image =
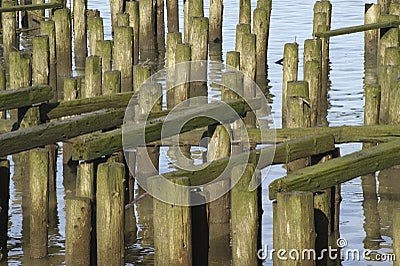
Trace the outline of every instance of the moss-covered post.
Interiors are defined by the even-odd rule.
[[[176,105],[183,102],[188,99],[189,99],[190,95],[190,69],[189,64],[181,64],[175,68],[175,74],[174,72],[175,79],[175,83],[178,84],[174,89],[172,94],[173,98],[173,104]],[[175,63],[178,64],[191,61],[191,49],[190,45],[186,44],[177,44],[176,46]]]
[[[17,41],[17,37],[16,30],[17,26],[16,13],[14,12],[4,12],[6,13],[2,13],[2,26],[3,32],[2,36],[3,40],[3,54],[5,61],[6,70],[8,71],[9,67],[9,61],[8,59],[11,52],[14,51],[18,50]],[[2,0],[2,7],[11,7],[15,5],[15,1],[11,0],[6,1]]]
[[[133,81],[133,91],[137,91],[143,82],[144,83],[151,75],[151,70],[149,67],[142,65],[135,65],[133,68],[134,77],[135,77]],[[145,100],[144,98],[143,100]]]
[[[268,34],[269,34],[268,13],[266,9],[260,8],[254,9],[253,31],[256,36],[256,61],[257,59],[256,75],[259,76],[265,77],[267,73],[266,74],[267,60]]]
[[[242,39],[244,34],[250,34],[251,32],[251,28],[250,24],[238,24],[236,27],[236,32],[235,47],[235,51],[240,53],[240,56],[242,56]]]
[[[114,69],[121,71],[121,91],[124,92],[132,91],[132,66],[133,60],[132,62],[133,46],[133,29],[130,27],[114,27],[114,49],[113,53],[114,63]]]
[[[117,14],[117,26],[130,26],[129,24],[130,20],[129,15],[128,13],[121,13]]]
[[[315,238],[314,211],[313,194],[310,192],[292,192],[290,193],[277,193],[277,203],[273,226],[274,228],[274,241],[273,245],[275,250],[283,249],[287,252],[282,256],[289,258],[286,260],[280,260],[276,258],[279,265],[293,265],[299,263],[302,265],[315,265],[311,251],[308,255],[312,258],[308,259],[307,254],[303,259],[301,252],[298,253],[294,252],[290,258],[289,251],[293,249],[298,251],[309,250],[315,250]],[[297,232],[295,233],[287,233],[289,232]]]
[[[251,1],[249,0],[240,0],[239,3],[239,21],[240,25],[241,23],[250,24],[251,22]]]
[[[56,55],[56,45],[55,22],[53,21],[42,21],[40,25],[40,34],[43,35],[47,35],[49,40],[49,72],[48,74],[49,82],[48,84],[53,88],[54,96],[52,100],[52,102],[57,101],[57,76]]]
[[[63,100],[63,89],[64,79],[70,77],[72,74],[72,65],[71,34],[71,15],[69,9],[59,9],[54,12],[54,16],[56,36],[56,54],[57,62],[63,62],[56,64],[57,68],[57,88],[58,100]]]
[[[174,84],[174,78],[175,74],[172,70],[175,63],[175,59],[177,50],[176,48],[177,44],[181,44],[182,42],[182,33],[178,32],[167,33],[166,61],[167,73],[167,108],[170,109],[174,106],[175,106],[174,101],[174,94],[175,88],[171,88],[172,84]]]
[[[191,43],[191,32],[193,27],[193,23],[192,19],[195,17],[204,17],[204,5],[203,0],[194,0],[190,1],[186,1],[188,2],[187,11],[187,28],[185,25],[185,32],[184,39],[186,43]]]
[[[378,53],[378,67],[384,65],[385,55],[386,48],[391,47],[397,47],[399,44],[399,28],[395,27],[391,28],[382,28],[379,30]],[[378,22],[384,22],[397,21],[399,18],[399,16],[393,15],[381,15],[379,18]]]
[[[123,164],[119,163],[103,163],[98,166],[97,177],[96,202],[96,208],[97,254],[98,265],[124,265],[124,197],[125,193],[124,189],[125,169]]]
[[[112,58],[113,42],[110,40],[98,40],[96,43],[96,51],[95,55],[100,57],[101,59],[102,73],[102,80],[104,83],[104,73],[112,70],[112,63],[113,59]]]
[[[221,0],[212,0],[210,1],[209,22],[209,40],[211,44],[211,42],[218,43],[222,43],[222,34],[223,12],[223,1]]]
[[[153,203],[154,240],[155,254],[155,265],[192,265],[192,249],[191,240],[192,236],[191,221],[191,206],[179,206],[170,203],[166,203],[154,198]],[[156,194],[165,193],[170,193],[176,198],[188,203],[190,200],[190,190],[182,191],[181,189],[174,191],[167,191],[157,183],[157,179],[149,179],[149,183],[152,189]],[[190,185],[189,178],[181,178],[172,181],[179,186],[186,186]],[[168,215],[168,219],[164,218]]]
[[[381,98],[380,100],[381,94],[381,90],[379,85],[375,84],[376,85],[369,85],[364,87],[365,100],[364,111],[364,124],[367,125],[375,125],[379,124],[379,114],[380,106]]]
[[[113,30],[117,25],[117,17],[119,13],[123,13],[123,9],[124,3],[126,1],[120,0],[112,0],[114,1],[110,1],[111,20],[112,28]]]
[[[141,52],[143,51],[145,52],[154,51],[156,47],[156,18],[155,11],[153,3],[153,0],[140,0],[139,3],[139,19],[140,23],[139,28],[139,48]]]
[[[44,149],[37,149],[29,151],[29,174],[30,202],[30,237],[29,235],[30,243],[30,256],[33,258],[42,258],[47,256],[48,236],[47,219],[48,221],[48,188],[49,166],[49,159],[48,150]]]
[[[240,53],[237,51],[228,51],[226,55],[226,62],[227,66],[229,66],[235,69],[239,69],[240,65]]]
[[[166,1],[167,17],[167,23],[168,33],[177,32],[179,32],[179,15],[178,17],[179,11],[178,4],[178,0],[168,0]]]
[[[284,45],[283,62],[283,70],[282,93],[282,127],[286,127],[287,123],[287,105],[288,107],[287,86],[288,82],[293,81],[297,81],[298,75],[298,43],[287,43]]]
[[[85,87],[82,93],[82,97],[85,98],[100,96],[102,91],[101,87],[102,81],[102,75],[101,58],[97,56],[90,56],[86,58],[85,75]]]
[[[97,41],[102,40],[104,40],[103,18],[99,17],[89,17],[87,21],[88,31],[89,47],[90,51],[90,55],[95,55],[96,53],[96,47]]]
[[[65,249],[66,251],[65,258],[67,265],[90,265],[91,230],[91,217],[92,213],[91,206],[91,202],[90,198],[84,197],[66,197],[66,229]]]
[[[364,84],[369,85],[377,83],[378,76],[377,75],[378,65],[378,61],[377,57],[378,53],[378,48],[379,30],[378,29],[374,30],[364,31],[364,61],[365,75]],[[365,8],[364,23],[366,24],[377,23],[379,19],[380,13],[380,6],[376,4],[365,4]]]
[[[85,59],[87,55],[87,29],[86,31],[87,23],[87,0],[73,0],[73,21],[74,47],[75,65],[77,68],[84,69],[85,63]]]
[[[105,95],[109,95],[119,93],[121,92],[121,75],[120,71],[116,70],[112,71],[108,71],[104,72],[103,79],[102,90],[102,94]]]
[[[129,16],[129,21],[130,19],[129,25],[133,30],[133,64],[138,64],[139,56],[139,7],[139,3],[136,1],[131,1],[124,3],[126,4],[125,11]]]

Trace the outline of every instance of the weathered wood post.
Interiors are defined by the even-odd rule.
[[[168,0],[166,1],[167,17],[167,23],[168,33],[177,32],[179,32],[179,15],[178,0]]]
[[[251,28],[250,24],[237,24],[236,29],[235,49],[235,51],[240,53],[240,56],[242,56],[242,39],[244,34],[250,34],[251,32]]]
[[[9,222],[8,215],[9,206],[10,188],[10,162],[5,159],[1,159],[0,162],[0,262],[7,257],[7,251],[8,229],[8,220]]]
[[[142,65],[135,65],[133,68],[134,77],[135,77],[133,81],[133,91],[137,91],[143,82],[145,82],[151,75],[151,70],[149,67]],[[145,100],[144,98],[143,100]]]
[[[74,45],[75,65],[77,68],[84,69],[85,63],[85,59],[87,55],[87,33],[86,29],[87,25],[87,0],[73,0],[73,23]]]
[[[364,62],[365,76],[364,83],[365,85],[376,84],[378,79],[378,57],[377,59],[378,52],[378,48],[379,30],[370,30],[364,32]],[[376,4],[365,4],[365,10],[364,23],[366,24],[377,23],[379,19],[380,11],[380,6]]]
[[[48,74],[49,82],[48,84],[53,88],[54,94],[52,101],[57,101],[57,76],[56,55],[56,46],[55,41],[56,43],[55,22],[53,21],[42,21],[40,25],[40,34],[43,35],[47,35],[49,40],[49,72]]]
[[[111,16],[112,28],[114,32],[114,29],[117,25],[117,17],[119,13],[123,13],[124,2],[126,1],[120,0],[112,0],[114,1],[110,1],[110,6]]]
[[[282,127],[286,127],[287,123],[287,108],[288,104],[287,87],[288,82],[293,81],[297,81],[298,73],[298,43],[287,43],[284,45],[283,62],[283,70],[282,93]]]
[[[114,69],[121,71],[121,91],[124,92],[132,91],[132,59],[133,49],[132,51],[133,45],[133,31],[131,27],[114,27],[114,48],[113,52],[114,64]]]
[[[91,202],[90,198],[84,197],[66,197],[66,228],[65,251],[66,249],[65,260],[68,265],[90,265],[91,226]]]
[[[30,243],[30,256],[33,258],[42,258],[47,256],[48,234],[47,222],[48,218],[48,188],[49,166],[49,159],[48,150],[44,149],[36,149],[29,152],[29,173],[30,208],[30,237],[29,235]]]
[[[154,51],[156,47],[156,38],[155,40],[156,32],[156,20],[155,11],[153,3],[153,0],[140,0],[139,3],[139,22],[140,20],[139,28],[139,48],[141,52],[145,52]]]
[[[103,163],[98,166],[97,178],[96,205],[96,214],[97,218],[96,222],[97,238],[97,257],[99,265],[124,265],[124,187],[125,171],[123,163]]]
[[[258,263],[257,253],[258,223],[258,190],[249,191],[249,187],[252,181],[253,176],[255,173],[255,167],[252,163],[245,166],[237,166],[232,169],[232,177],[236,177],[241,176],[236,184],[231,191],[231,209],[232,247],[233,265],[257,265]],[[242,203],[246,201],[246,205]]]
[[[113,42],[110,40],[98,40],[96,43],[96,50],[95,55],[99,56],[101,58],[102,74],[102,81],[104,84],[104,76],[105,72],[113,70],[112,69],[112,65],[113,57],[112,59]]]
[[[113,71],[107,71],[105,72],[103,77],[102,92],[103,95],[109,95],[119,93],[121,92],[121,75],[120,71],[115,70]]]
[[[129,23],[130,21],[129,14],[125,13],[121,13],[117,14],[117,26],[130,26]]]
[[[379,120],[380,124],[385,124],[389,123],[390,117],[389,113],[391,108],[390,103],[397,101],[392,96],[392,92],[395,85],[395,81],[398,77],[400,69],[399,70],[400,62],[400,48],[396,47],[388,47],[385,51],[385,56],[383,65],[379,67],[379,83],[381,87],[381,100],[380,105]]]
[[[268,34],[269,34],[268,13],[266,9],[260,8],[254,9],[253,31],[256,36],[256,57],[257,61],[256,72],[256,76],[260,76],[265,78],[266,74],[267,60]]]
[[[364,113],[364,124],[367,125],[375,125],[379,124],[379,114],[380,106],[381,98],[380,100],[381,94],[381,89],[379,85],[375,84],[376,85],[369,85],[364,87],[365,100]]]
[[[236,69],[239,69],[240,65],[240,52],[236,51],[228,51],[226,55],[226,62],[227,66],[229,66]]]
[[[187,63],[175,68],[175,74],[174,72],[175,82],[179,85],[174,88],[173,92],[173,96],[174,100],[173,104],[176,105],[183,102],[191,97],[189,93],[190,91],[190,69],[186,68],[190,66]],[[191,46],[188,44],[182,44],[178,43],[176,46],[175,60],[174,60],[176,64],[187,62],[191,61]],[[182,69],[182,67],[185,68],[186,69]]]
[[[377,3],[380,7],[380,13],[383,15],[385,15],[389,13],[389,9],[390,3],[393,1],[391,0],[378,0]]]
[[[240,0],[239,3],[239,24],[243,24],[242,23],[246,24],[250,24],[251,22],[251,1],[249,0]]]
[[[164,11],[165,5],[164,0],[155,0],[155,4],[156,22],[155,20],[156,25],[156,29],[157,39],[156,38],[157,51],[162,57],[162,59],[164,59],[165,53],[165,30]]]
[[[320,111],[321,107],[320,105],[321,93],[321,39],[309,39],[304,41],[304,54],[303,69],[304,67],[303,75],[303,79],[308,82],[309,86],[310,103],[311,113],[311,126],[316,126],[321,123]]]
[[[125,12],[129,14],[129,20],[130,18],[129,26],[132,27],[133,31],[133,64],[138,64],[139,56],[139,6],[138,1],[130,1],[125,3],[126,5],[125,9],[126,8]]]
[[[56,54],[57,62],[63,62],[56,64],[57,68],[57,88],[58,100],[63,100],[63,89],[64,79],[70,77],[72,74],[72,69],[71,36],[71,15],[69,9],[62,9],[54,11],[54,16],[56,36]]]
[[[313,194],[310,192],[292,192],[290,193],[277,193],[277,203],[273,227],[274,229],[274,250],[284,249],[286,252],[280,255],[288,259],[286,260],[276,259],[279,265],[292,265],[295,263],[301,263],[301,265],[314,265],[315,262],[312,250],[315,250],[315,238],[314,211]],[[310,252],[306,252],[303,257],[303,250],[310,250]],[[289,232],[297,232],[295,233],[287,233]],[[294,253],[290,251],[294,249]]]
[[[174,83],[174,79],[175,73],[173,73],[172,68],[176,62],[175,61],[176,53],[177,49],[176,48],[177,44],[181,44],[182,42],[182,34],[179,32],[172,32],[167,34],[166,60],[166,67],[168,68],[167,73],[167,109],[171,109],[174,105],[175,107],[174,100],[174,92],[175,88],[171,88],[172,84]]]
[[[88,98],[98,96],[100,96],[102,93],[101,85],[102,81],[102,75],[101,58],[97,56],[90,56],[86,58],[85,71],[85,87],[82,93],[82,98]]]
[[[0,91],[2,91],[6,90],[6,69],[2,66],[0,66]],[[6,111],[1,111],[0,114],[0,119],[5,119],[6,117]]]
[[[154,240],[155,254],[155,265],[192,265],[192,250],[191,239],[192,235],[191,230],[191,206],[179,206],[170,203],[166,203],[154,198],[153,203]],[[160,193],[169,193],[178,199],[183,202],[190,203],[190,190],[182,191],[182,189],[176,189],[176,191],[167,191],[157,183],[157,179],[150,180],[148,181],[155,194],[160,195]],[[173,180],[176,185],[185,186],[191,185],[189,178],[181,178]],[[168,219],[164,218],[168,215]]]
[[[191,37],[193,25],[193,21],[191,20],[195,17],[204,17],[204,5],[203,0],[195,0],[191,1],[187,1],[188,4],[187,9],[187,18],[183,21],[185,21],[184,35],[184,39],[186,43],[191,43]]]
[[[209,22],[207,18],[201,17],[192,17],[191,22],[191,26],[192,26],[190,34],[191,46],[192,51],[191,53],[192,61],[201,60],[205,61],[208,57],[208,38]],[[191,82],[190,87],[190,97],[207,96],[207,68],[204,62],[200,64],[196,64],[192,65],[191,74],[193,77],[195,73],[198,80],[204,80],[197,82]]]
[[[209,40],[211,44],[211,42],[218,43],[222,43],[222,34],[223,12],[223,1],[221,0],[212,0],[210,1],[209,22]]]
[[[6,70],[8,71],[9,67],[9,61],[8,59],[11,52],[14,51],[18,50],[17,41],[17,37],[16,30],[17,26],[16,13],[14,12],[4,12],[1,17],[2,19],[2,26],[3,32],[2,36],[3,40],[3,54],[5,61]],[[2,7],[11,7],[15,5],[15,1],[11,0],[7,1],[2,0]]]
[[[397,258],[400,256],[400,211],[399,209],[395,209],[393,215],[393,252]],[[396,259],[393,261],[393,265],[395,266],[399,266],[400,264],[399,260],[397,259]]]
[[[399,44],[399,28],[395,27],[391,28],[382,28],[379,30],[378,53],[378,67],[382,65],[384,65],[385,55],[386,48],[391,47],[397,47]],[[381,15],[378,21],[381,22],[386,22],[395,21],[399,19],[399,16],[391,15]]]
[[[90,53],[90,55],[95,55],[96,53],[96,47],[97,41],[102,40],[104,40],[103,18],[99,17],[89,17],[87,20],[88,34]]]

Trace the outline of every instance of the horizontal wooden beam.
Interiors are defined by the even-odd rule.
[[[0,13],[7,12],[26,11],[38,10],[53,9],[63,8],[65,6],[61,3],[45,3],[41,4],[37,4],[21,5],[17,5],[9,7],[0,7]]]
[[[261,140],[260,130],[256,129],[249,129],[248,134],[249,138],[252,143],[260,144],[277,143],[301,137],[312,135],[328,134],[333,135],[337,144],[355,142],[368,142],[372,143],[381,142],[386,142],[400,138],[400,125],[377,125],[375,126],[350,126],[328,127],[298,128],[294,128],[276,129],[276,136],[270,135],[264,136],[264,141]]]
[[[231,166],[235,166],[243,163],[244,158],[256,156],[259,162],[257,167],[260,169],[264,168],[272,164],[287,163],[294,160],[310,156],[322,154],[335,150],[333,136],[329,135],[323,136],[310,136],[297,139],[276,145],[276,147],[272,146],[260,149],[261,150],[252,150],[249,155],[244,153],[228,158],[223,158],[212,162],[206,167],[198,171],[186,171],[182,170],[165,174],[162,176],[167,179],[172,179],[182,177],[190,177],[190,184],[194,186],[199,186],[211,182],[220,176],[227,166],[229,161],[231,161]],[[273,156],[273,160],[268,156]]]
[[[121,125],[125,114],[125,109],[119,109],[115,110],[108,110],[95,112],[67,119],[60,121],[56,121],[25,129],[6,133],[0,135],[0,157],[43,146],[72,138],[85,134],[104,129],[109,129]]]
[[[53,89],[49,86],[35,86],[31,87],[17,89],[13,89],[0,91],[0,110],[17,109],[15,108],[25,107],[44,102],[48,101],[53,98]]]
[[[77,99],[69,101],[63,101],[55,103],[46,103],[41,105],[40,108],[41,115],[43,120],[48,120],[75,115],[79,115],[85,113],[92,112],[105,109],[120,108],[126,108],[131,100],[133,96],[133,92],[128,92],[126,93],[120,93],[112,95],[105,95],[89,98]],[[132,100],[135,101],[136,97]]]
[[[290,174],[285,177],[277,179],[270,183],[269,188],[269,197],[271,200],[275,199],[278,192],[303,191],[310,191],[314,192],[334,186],[348,181],[359,176],[388,168],[395,165],[399,164],[400,160],[400,141],[399,140],[386,143],[341,157],[337,158],[309,167],[304,168]]]
[[[111,132],[100,134],[96,133],[88,136],[83,136],[73,140],[73,160],[90,160],[122,150],[122,129],[118,129]],[[183,133],[217,123],[214,119],[207,117],[207,114],[215,114],[219,112],[221,107],[215,104],[211,104],[206,107],[202,106],[197,108],[191,108],[185,109],[185,112],[179,112],[179,114],[174,115],[173,119],[169,120],[169,123],[174,123],[178,121],[189,121],[181,128],[181,133]],[[153,121],[149,121],[146,125],[146,143],[150,143],[161,139],[161,130],[164,124],[166,117],[161,117]],[[227,103],[233,110],[242,115],[251,110],[249,106],[243,101],[232,101]],[[138,127],[132,127],[129,135],[135,137],[143,135],[142,128]],[[163,112],[166,116],[169,111],[164,111],[152,114],[153,118]],[[257,105],[260,101],[259,99],[249,100]],[[228,117],[226,118],[234,119],[234,117]]]
[[[370,30],[374,30],[382,28],[390,28],[397,27],[400,25],[400,21],[392,21],[388,22],[382,22],[367,24],[355,26],[348,27],[320,32],[314,33],[315,37],[326,38],[354,33],[366,31]]]

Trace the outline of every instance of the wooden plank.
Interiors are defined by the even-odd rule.
[[[287,129],[276,129],[276,136],[270,135],[265,136],[263,144],[274,143],[278,143],[301,137],[312,135],[320,135],[328,134],[333,135],[335,139],[335,143],[365,142],[375,143],[378,142],[386,142],[400,138],[400,125],[374,125],[372,126],[350,126],[328,127],[299,128]],[[258,144],[262,144],[260,132],[258,129],[249,129],[248,132],[249,138],[252,143]]]
[[[0,157],[16,153],[38,147],[62,141],[95,131],[111,128],[121,125],[125,114],[125,109],[119,109],[115,110],[99,111],[59,121],[52,122],[29,128],[11,132],[0,135]]]
[[[111,132],[100,134],[95,134],[88,136],[84,136],[73,141],[73,160],[90,160],[122,150],[122,129],[118,129]],[[198,108],[189,108],[173,117],[173,122],[191,120],[182,128],[181,133],[188,132],[194,129],[201,128],[205,126],[211,125],[216,123],[216,121],[208,117],[207,114],[214,114],[220,112],[220,106],[213,104],[215,105],[209,105],[209,109],[202,106]],[[161,128],[163,127],[166,117],[161,117],[155,121],[148,122],[146,126],[146,143],[149,143],[160,140],[161,136]],[[246,103],[242,100],[226,102],[239,114],[244,114],[251,110]],[[132,136],[142,136],[142,129],[138,127],[133,127],[131,132]],[[153,117],[163,112],[166,116],[169,111],[163,111],[152,114]],[[259,99],[251,100],[255,103],[260,103]],[[226,117],[232,119],[234,117]],[[194,117],[196,119],[189,120]]]
[[[374,30],[382,28],[390,28],[397,27],[400,25],[400,21],[391,21],[389,22],[385,22],[373,23],[361,25],[354,26],[331,30],[320,32],[315,33],[315,37],[326,38],[336,36],[366,31],[370,30]]]
[[[275,199],[278,192],[301,191],[311,191],[313,192],[328,188],[348,181],[359,176],[385,169],[398,164],[400,160],[400,141],[399,140],[386,143],[341,157],[326,161],[326,162],[302,169],[292,173],[282,178],[272,181],[269,186],[269,197],[271,200]]]
[[[22,5],[18,5],[10,7],[1,7],[0,9],[0,13],[7,12],[27,11],[37,10],[52,9],[63,8],[64,5],[61,3],[44,3],[42,4],[36,4]]]
[[[245,153],[213,161],[205,168],[198,171],[185,171],[181,170],[176,172],[171,172],[163,175],[164,178],[171,179],[182,177],[190,177],[190,184],[195,186],[205,184],[212,181],[221,175],[221,174],[225,169],[230,159],[233,167],[242,164],[244,158],[257,156],[257,161],[261,160],[256,167],[260,169],[267,167],[271,164],[271,160],[265,160],[265,156],[274,155],[272,162],[272,164],[288,163],[288,162],[305,157],[321,154],[334,150],[333,136],[329,135],[323,136],[310,136],[297,139],[276,145],[276,147],[271,146],[257,150],[252,150],[249,155]],[[260,154],[265,154],[261,156]]]
[[[16,109],[22,107],[30,106],[33,104],[41,103],[50,100],[53,96],[53,92],[51,87],[45,85],[43,86],[36,86],[24,88],[9,90],[0,91],[0,110]]]

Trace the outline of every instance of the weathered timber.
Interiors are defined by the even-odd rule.
[[[120,93],[112,95],[103,95],[95,97],[80,99],[73,100],[69,101],[63,101],[55,103],[45,103],[40,106],[40,110],[43,116],[44,116],[48,119],[53,119],[86,113],[100,110],[104,109],[119,108],[126,108],[131,100],[136,101],[136,98],[132,99],[133,95],[133,92],[128,92],[124,93]]]
[[[0,157],[12,154],[53,143],[60,141],[62,141],[99,130],[106,129],[118,126],[122,124],[125,112],[125,108],[123,109],[100,111],[91,113],[59,121],[52,122],[33,127],[7,133],[0,135]]]
[[[22,5],[18,5],[10,7],[1,7],[0,9],[0,13],[7,12],[27,11],[37,10],[54,9],[63,8],[63,4],[57,3],[45,3],[43,4],[38,4]]]
[[[98,136],[84,137],[74,144],[73,153],[73,158],[77,158],[85,160],[90,160],[89,158],[93,159],[108,154],[122,150],[122,131],[119,129],[112,132],[102,134]],[[207,114],[218,112],[220,106],[216,105],[210,105],[210,108],[204,111],[204,107],[196,108],[188,108],[186,112],[180,112],[174,119],[170,120],[180,123],[181,119],[186,119],[195,113],[198,118],[191,120],[182,127],[181,133],[187,132],[193,129],[199,128],[217,123],[214,119],[207,117]],[[146,136],[145,141],[148,143],[159,140],[161,137],[161,127],[162,129],[166,117],[162,117],[154,121],[150,121],[146,126]],[[251,109],[242,101],[227,102],[238,114],[243,114]],[[138,127],[133,127],[126,130],[130,131],[125,133],[127,134],[140,137],[142,134],[142,128]],[[204,114],[204,117],[199,117],[199,114]],[[166,116],[169,113],[164,111]],[[257,103],[258,99],[253,100]],[[228,116],[227,120],[231,119]]]
[[[30,106],[33,104],[45,102],[51,100],[53,96],[53,92],[51,86],[36,86],[18,89],[14,90],[10,90],[0,91],[0,110],[4,110]]]
[[[271,200],[276,198],[276,194],[280,192],[299,191],[317,191],[337,185],[348,181],[356,177],[385,169],[397,164],[400,158],[400,141],[397,140],[357,152],[338,158],[333,159],[323,163],[299,170],[283,178],[278,179],[269,184],[269,196]]]
[[[336,36],[344,35],[359,32],[363,32],[365,31],[378,29],[385,28],[394,28],[399,26],[400,25],[400,21],[396,20],[395,21],[383,22],[373,23],[367,24],[348,27],[320,32],[317,32],[314,34],[316,37],[325,38]]]

